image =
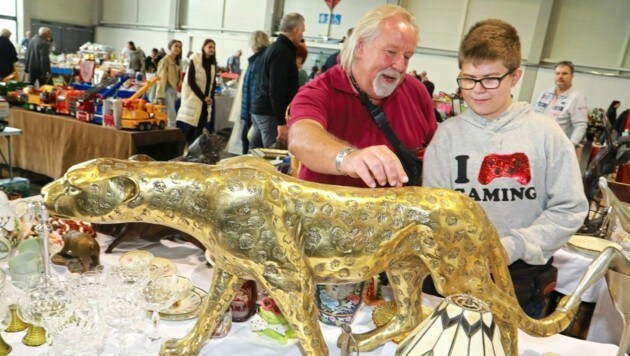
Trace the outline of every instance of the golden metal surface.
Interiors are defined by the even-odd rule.
[[[498,234],[480,206],[463,195],[449,190],[414,187],[375,189],[341,187],[304,182],[278,172],[264,160],[248,157],[223,160],[215,166],[176,162],[138,162],[109,159],[99,159],[72,167],[64,177],[43,188],[45,203],[52,214],[97,223],[145,222],[159,224],[182,230],[198,239],[212,254],[216,268],[209,293],[202,306],[202,312],[194,328],[183,339],[166,341],[160,354],[181,355],[197,354],[245,280],[254,279],[268,291],[296,332],[304,352],[308,355],[327,355],[328,351],[319,327],[314,299],[314,284],[356,282],[366,280],[383,271],[387,271],[398,309],[397,314],[384,325],[366,333],[355,335],[360,351],[373,350],[389,340],[413,329],[422,320],[421,289],[423,279],[431,273],[438,291],[445,295],[461,293],[474,295],[489,305],[501,331],[503,347],[508,355],[517,353],[517,327],[535,335],[552,335],[566,328],[577,310],[557,312],[542,320],[532,320],[518,307]]]

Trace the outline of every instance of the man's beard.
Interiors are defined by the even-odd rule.
[[[373,81],[373,89],[375,93],[378,97],[386,97],[392,94],[393,92],[400,83],[403,77],[399,72],[389,69],[384,70],[380,71]],[[397,79],[393,82],[388,82],[382,77],[386,75]]]

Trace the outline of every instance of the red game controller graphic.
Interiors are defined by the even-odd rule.
[[[531,175],[530,164],[527,156],[523,153],[515,153],[506,155],[498,154],[490,154],[485,157],[480,168],[478,180],[481,184],[486,185],[488,184],[496,178],[504,177],[513,178],[522,185],[527,185],[531,180]]]

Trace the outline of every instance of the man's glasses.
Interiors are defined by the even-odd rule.
[[[487,77],[480,79],[467,78],[463,77],[457,78],[457,83],[459,87],[464,90],[469,90],[474,88],[477,83],[480,83],[483,88],[488,89],[495,89],[499,87],[503,79],[514,72],[516,69],[512,69],[505,74],[499,77]]]

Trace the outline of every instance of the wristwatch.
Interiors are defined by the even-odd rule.
[[[341,165],[343,160],[344,160],[347,155],[356,150],[356,147],[349,146],[341,150],[337,155],[335,159],[335,167],[339,173],[343,175],[347,175],[346,173],[341,170]]]

